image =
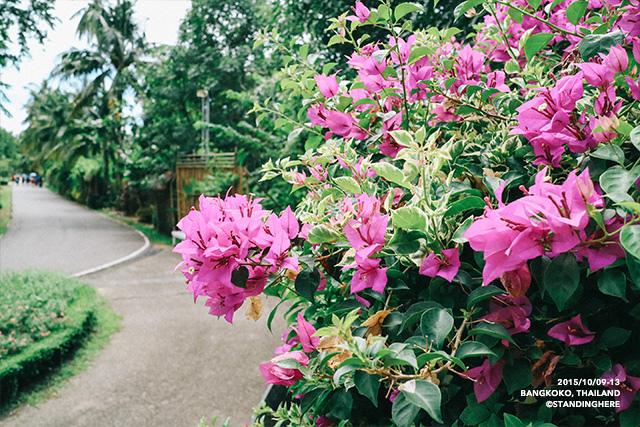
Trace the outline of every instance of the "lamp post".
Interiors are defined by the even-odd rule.
[[[210,113],[210,100],[207,89],[201,89],[197,91],[197,95],[202,101],[202,120],[204,123],[201,136],[205,154],[208,159],[209,156],[209,139],[210,135],[209,131]]]

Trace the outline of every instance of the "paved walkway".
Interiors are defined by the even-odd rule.
[[[19,270],[28,268],[53,269],[71,274],[78,273],[111,262],[127,255],[142,247],[144,243],[143,237],[111,219],[87,208],[64,199],[46,188],[23,184],[13,186],[12,196],[13,204],[12,219],[8,230],[0,239],[0,270]]]
[[[223,419],[230,415],[232,426],[241,426],[250,420],[253,406],[257,405],[265,389],[257,366],[272,357],[272,351],[280,343],[280,337],[269,333],[266,327],[266,314],[276,301],[267,301],[265,316],[256,323],[245,319],[242,310],[237,313],[234,326],[208,315],[202,300],[195,304],[180,275],[171,273],[181,258],[166,247],[154,247],[133,261],[83,278],[111,301],[112,308],[123,317],[123,330],[115,335],[88,370],[79,374],[53,398],[37,407],[24,407],[0,421],[1,427],[45,426],[49,427],[112,426],[194,427],[202,416],[209,420],[218,415]],[[57,198],[50,194],[42,198],[23,198],[22,190],[17,190],[14,201],[17,212],[40,211],[37,201]],[[106,226],[102,229],[105,236],[92,237],[92,244],[116,255],[117,250],[104,248],[111,232],[122,231],[117,224],[112,224],[113,230]],[[64,202],[69,212],[81,212],[83,217],[102,216],[75,206],[73,210]],[[40,231],[44,242],[50,232],[60,236],[60,230],[42,227]],[[67,271],[76,271],[76,267],[62,254],[57,254],[60,264],[69,262]],[[130,231],[124,240],[136,241],[136,234]],[[282,330],[282,323],[274,325],[274,331]],[[9,231],[0,242],[4,246]],[[23,191],[33,192],[42,190],[31,188]],[[89,262],[80,268],[91,267]],[[32,207],[22,205],[28,201]]]

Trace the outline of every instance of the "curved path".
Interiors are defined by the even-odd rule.
[[[269,333],[266,327],[266,315],[276,301],[266,301],[265,314],[257,323],[245,319],[242,310],[236,314],[234,326],[208,315],[202,300],[194,305],[192,295],[184,290],[184,280],[172,271],[181,258],[167,247],[155,247],[132,261],[82,278],[109,299],[114,310],[123,317],[122,330],[114,335],[89,368],[75,377],[51,399],[36,407],[25,406],[0,419],[0,427],[40,426],[55,427],[95,426],[114,427],[142,426],[195,427],[202,416],[209,420],[216,416],[222,419],[231,416],[231,426],[241,426],[250,421],[253,406],[257,405],[265,390],[258,366],[273,356],[273,350],[280,342],[280,336]],[[38,198],[21,197],[43,189],[28,188],[15,191],[14,206],[18,215],[26,209],[43,212],[37,202],[57,198],[51,194]],[[97,221],[106,217],[58,199],[65,208],[65,215],[72,219],[77,213],[78,221]],[[76,253],[57,254],[59,265],[71,272],[96,266],[76,259]],[[88,237],[92,242],[74,242],[80,246],[104,248],[114,236]],[[119,230],[116,224],[113,233],[122,231],[123,246],[130,239],[133,249],[142,243],[134,232]],[[9,231],[0,241],[3,252],[7,237],[21,239],[13,221]],[[54,223],[39,230],[42,236],[60,233]],[[274,324],[274,331],[283,331],[283,323]],[[82,232],[76,239],[85,241]]]
[[[81,273],[93,268],[105,265],[133,253],[144,246],[145,240],[139,234],[111,219],[72,202],[64,199],[46,188],[24,185],[13,185],[13,206],[12,219],[8,230],[0,239],[0,270],[20,270],[29,268],[52,269],[71,274]]]

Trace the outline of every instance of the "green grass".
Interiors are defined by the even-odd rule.
[[[11,193],[12,187],[8,185],[4,186],[0,186],[0,235],[4,234],[7,230],[7,226],[11,218]]]
[[[29,272],[0,273],[0,363],[8,357],[21,352],[26,348],[47,337],[58,330],[64,329],[68,321],[69,307],[76,297],[76,290],[81,285],[79,281],[69,280],[60,274],[29,271]]]
[[[141,232],[147,236],[152,243],[172,246],[172,238],[157,231],[152,225],[139,223],[136,218],[126,217],[110,210],[104,209],[100,211],[112,218],[124,223],[129,226]]]
[[[0,414],[6,414],[24,404],[36,405],[50,398],[67,383],[70,378],[88,367],[99,352],[109,341],[111,335],[119,330],[121,318],[113,312],[104,298],[99,295],[93,288],[74,279],[66,279],[54,273],[13,273],[24,277],[14,280],[23,284],[28,283],[30,287],[43,288],[47,289],[57,282],[61,287],[74,289],[77,300],[70,303],[68,310],[73,312],[68,317],[74,317],[74,312],[80,313],[83,309],[87,311],[83,319],[76,315],[74,327],[78,328],[81,320],[83,330],[80,334],[72,331],[71,325],[66,329],[61,329],[23,349],[18,353],[0,360],[0,374],[8,372],[14,366],[37,366],[36,371],[47,372],[46,377],[38,373],[17,374],[22,378],[30,378],[20,384],[20,393],[0,402]],[[43,305],[39,299],[44,300],[43,294],[33,293],[34,305]],[[0,284],[5,283],[7,274],[2,274]],[[50,350],[52,345],[60,345],[60,350]],[[19,292],[20,296],[29,292]],[[41,363],[37,361],[38,357],[42,359]],[[51,358],[57,363],[50,363]],[[59,280],[67,283],[60,284]]]

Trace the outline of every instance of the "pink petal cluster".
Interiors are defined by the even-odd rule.
[[[355,218],[349,220],[343,228],[348,241],[356,251],[354,256],[355,264],[343,268],[348,269],[355,268],[351,284],[351,292],[355,293],[370,288],[382,294],[387,283],[386,267],[380,268],[380,258],[370,258],[374,253],[381,250],[385,241],[385,235],[390,215],[380,215],[380,200],[363,193],[357,200],[357,207],[353,210]],[[345,204],[351,205],[346,199]]]
[[[525,196],[508,204],[502,202],[503,185],[495,192],[500,206],[496,209],[487,207],[483,216],[477,219],[464,234],[474,250],[484,252],[485,265],[483,275],[485,285],[500,277],[503,273],[521,269],[529,260],[545,255],[552,257],[574,250],[581,244],[580,251],[590,246],[589,241],[580,239],[586,237],[585,230],[589,222],[587,204],[597,207],[605,206],[603,199],[595,190],[587,169],[579,175],[575,171],[571,172],[563,184],[557,185],[546,182],[546,168],[536,175],[535,184],[528,190],[523,189]],[[593,264],[603,267],[612,263],[610,255],[594,251],[591,255]]]
[[[366,21],[370,16],[370,12],[368,8],[360,1],[356,1],[355,5],[350,8],[355,12],[355,16],[347,16],[346,19],[350,21],[358,21],[362,23],[366,22]]]
[[[302,367],[307,367],[309,362],[309,357],[301,351],[292,351],[287,353],[281,354],[273,358],[267,363],[259,365],[262,376],[266,379],[265,385],[268,384],[291,386],[304,377],[303,373],[298,369],[284,368],[277,365],[277,362],[288,359],[292,359],[298,362]]]
[[[619,407],[616,408],[616,412],[622,411],[628,408],[633,401],[638,390],[640,390],[640,378],[628,375],[626,368],[619,364],[615,364],[610,371],[604,372],[600,379],[606,381],[605,386],[610,389],[619,391],[621,393],[615,397],[616,401],[619,402]]]
[[[315,350],[320,341],[320,337],[314,336],[316,330],[311,324],[311,323],[305,320],[303,314],[299,312],[297,316],[298,327],[292,329],[298,334],[299,340],[303,348],[303,351],[309,353]]]
[[[599,142],[588,132],[584,128],[587,123],[586,118],[582,115],[578,116],[575,111],[576,103],[583,97],[584,91],[583,84],[584,68],[582,73],[561,78],[553,88],[542,88],[534,98],[518,107],[517,124],[510,133],[523,135],[533,146],[536,157],[534,164],[543,164],[558,167],[566,145],[572,152],[581,153],[597,146]]]
[[[490,312],[483,319],[499,323],[512,335],[523,332],[529,332],[529,328],[531,323],[528,317],[532,311],[532,305],[526,296],[521,296],[515,299],[510,296],[503,296],[492,299],[489,308]]]
[[[297,219],[289,207],[279,216],[263,209],[258,201],[243,195],[234,195],[224,199],[203,196],[199,198],[200,211],[194,209],[178,223],[178,228],[185,233],[186,239],[174,247],[174,251],[182,255],[183,261],[175,268],[181,270],[187,280],[188,285],[187,289],[194,294],[194,301],[199,296],[209,297],[206,304],[210,309],[209,313],[218,316],[224,316],[227,321],[232,322],[234,314],[248,297],[261,293],[269,275],[283,269],[298,271],[298,260],[291,255],[291,240],[298,236],[300,229]],[[248,276],[245,287],[236,286],[231,282],[234,273]]]
[[[438,255],[434,253],[428,255],[423,261],[419,270],[420,274],[430,277],[440,276],[449,282],[451,282],[457,273],[460,265],[458,248],[442,250],[442,254]]]
[[[466,377],[474,380],[474,393],[478,402],[481,403],[490,397],[502,381],[502,373],[505,363],[505,361],[501,359],[492,365],[487,358],[482,365],[468,370],[465,375]]]
[[[554,326],[549,330],[548,335],[553,338],[557,339],[564,342],[568,346],[585,344],[590,342],[595,338],[595,333],[591,331],[582,324],[581,316],[580,314],[565,322],[560,323]]]

